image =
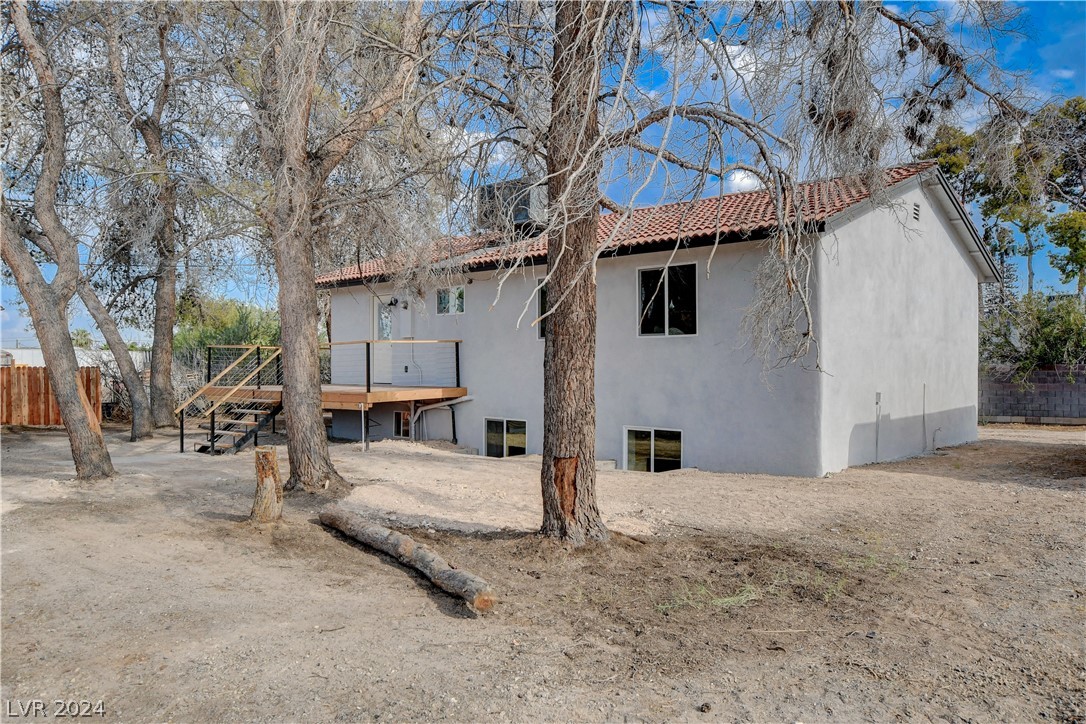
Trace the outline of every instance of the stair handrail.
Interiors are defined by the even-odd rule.
[[[254,351],[260,346],[257,345],[249,345],[245,352],[208,382],[198,390],[183,403],[174,410],[174,415],[177,415],[196,399],[204,395],[207,390],[212,387],[225,375],[232,370]]]
[[[275,352],[266,359],[260,365],[241,381],[232,388],[210,408],[203,413],[208,416],[230,399],[234,393],[248,382],[281,354],[281,347],[276,347]]]

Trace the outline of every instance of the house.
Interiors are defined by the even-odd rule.
[[[978,283],[996,279],[995,268],[967,213],[936,166],[929,162],[888,169],[886,194],[892,203],[875,204],[858,180],[838,179],[807,183],[801,189],[821,245],[812,274],[823,372],[792,366],[767,373],[752,356],[740,324],[753,295],[753,275],[767,249],[761,242],[774,226],[773,206],[764,190],[637,210],[598,265],[597,455],[627,469],[663,471],[685,466],[717,471],[819,476],[850,466],[920,454],[929,449],[977,439]],[[403,401],[369,407],[369,420],[350,410],[333,411],[332,435],[359,440],[365,424],[372,438],[421,436],[453,440],[494,457],[542,452],[543,332],[530,324],[546,301],[532,294],[545,270],[546,238],[535,238],[500,246],[492,235],[446,240],[437,265],[454,265],[462,271],[453,284],[418,297],[391,284],[387,264],[378,259],[318,277],[318,285],[331,291],[332,382],[360,383],[360,356],[337,352],[336,341],[395,340],[414,349],[409,340],[460,340],[456,363],[465,396],[421,406]],[[371,383],[394,385],[427,373],[425,360],[397,357],[392,343],[381,359],[373,351]],[[600,237],[606,240],[619,216],[602,215]],[[662,276],[662,304],[646,305]],[[498,280],[515,263],[515,269],[498,292]]]

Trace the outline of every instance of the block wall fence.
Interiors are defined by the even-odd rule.
[[[978,413],[980,422],[1010,422],[1052,424],[1086,424],[1086,365],[1062,366],[1035,370],[1023,384],[981,373],[979,386]]]

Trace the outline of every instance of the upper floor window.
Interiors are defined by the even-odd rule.
[[[692,335],[697,333],[696,272],[696,264],[691,263],[659,268],[639,270],[639,336]]]
[[[440,289],[437,292],[437,314],[442,315],[463,314],[465,309],[465,287],[462,285]]]

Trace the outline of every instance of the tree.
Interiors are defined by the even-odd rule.
[[[1086,301],[1086,211],[1072,210],[1048,220],[1045,227],[1050,239],[1055,246],[1066,251],[1061,253],[1054,252],[1050,254],[1051,263],[1061,273],[1061,283],[1077,282],[1077,294]]]
[[[1082,300],[1068,295],[1048,295],[1036,292],[1025,296],[983,320],[981,328],[980,352],[981,364],[994,374],[1025,380],[1035,369],[1060,365],[1076,365],[1086,363],[1086,308]]]
[[[82,349],[91,349],[93,342],[91,334],[88,330],[81,328],[72,331],[71,337],[73,346]]]
[[[152,23],[129,28],[130,36],[147,36],[152,28],[157,39],[158,58],[161,74],[151,94],[153,101],[138,113],[130,98],[121,47],[122,20],[115,6],[102,9],[112,96],[123,120],[139,133],[150,161],[150,175],[157,190],[156,199],[159,215],[153,234],[157,263],[154,271],[153,326],[150,384],[150,413],[154,425],[160,427],[173,426],[175,398],[172,379],[173,333],[176,318],[177,256],[178,251],[176,237],[178,184],[171,168],[164,111],[175,93],[174,62],[169,49],[168,40],[173,22],[173,13],[167,3],[148,7]],[[137,9],[133,16],[139,16],[142,9]]]
[[[9,7],[22,53],[27,61],[40,99],[41,143],[40,169],[33,185],[31,211],[41,233],[30,227],[30,214],[16,207],[11,196],[5,194],[3,212],[0,216],[0,247],[4,261],[11,271],[30,312],[50,377],[51,386],[67,430],[77,476],[82,479],[109,477],[114,471],[100,426],[78,381],[78,364],[68,329],[67,306],[82,281],[78,242],[63,222],[57,208],[58,192],[65,169],[66,138],[68,127],[59,82],[46,46],[39,39],[32,23],[24,0],[14,0]],[[39,264],[24,239],[57,268],[51,281],[46,281]]]
[[[740,6],[711,3],[601,3],[562,0],[550,5],[486,2],[454,7],[439,13],[441,45],[424,75],[450,129],[460,129],[475,161],[465,176],[469,186],[519,174],[549,189],[548,273],[535,292],[546,285],[548,304],[544,380],[543,532],[577,543],[607,537],[595,501],[594,438],[595,261],[609,244],[597,244],[597,212],[601,206],[621,216],[614,226],[618,236],[639,193],[654,182],[663,187],[662,198],[697,198],[714,186],[723,191],[734,178],[744,177],[769,190],[777,229],[770,235],[747,322],[755,353],[769,365],[798,363],[817,367],[817,333],[809,284],[814,256],[804,202],[797,203],[796,186],[801,176],[858,175],[879,200],[881,158],[894,139],[922,145],[945,113],[971,95],[987,103],[1000,128],[1019,124],[1020,109],[988,86],[984,63],[954,35],[971,27],[987,34],[1008,19],[1003,8],[968,6],[954,23],[939,13],[904,15],[887,6],[863,3],[756,3]],[[611,196],[608,182],[618,176],[631,182]]]
[[[195,16],[190,26],[196,40],[213,57],[223,57],[209,48],[238,40],[237,53],[220,62],[219,70],[248,109],[251,130],[259,152],[259,171],[264,190],[256,203],[273,255],[277,279],[282,341],[283,379],[290,476],[285,488],[320,489],[339,479],[330,460],[322,417],[318,338],[318,309],[315,282],[314,238],[318,233],[329,179],[358,144],[395,109],[414,80],[422,39],[421,0],[413,0],[401,14],[390,15],[373,6],[277,0],[239,6],[230,21],[239,37],[230,37],[222,27],[208,28],[206,17]],[[350,89],[332,87],[328,75],[321,75],[331,67],[345,67],[351,74]],[[336,47],[335,38],[353,27],[350,38],[373,38],[377,47]],[[375,22],[363,32],[357,30],[369,19]],[[254,46],[265,49],[256,57],[251,51]]]

